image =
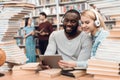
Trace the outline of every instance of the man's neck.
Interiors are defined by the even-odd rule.
[[[73,34],[69,34],[65,33],[66,37],[70,40],[73,39],[78,36],[81,32],[82,31],[77,31],[77,32]]]

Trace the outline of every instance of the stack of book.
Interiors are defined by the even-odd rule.
[[[119,48],[120,50],[120,40],[107,40],[107,39],[103,41],[98,48],[96,54],[95,58],[100,59],[108,60],[113,61],[120,61],[120,53],[119,55],[120,51]]]
[[[89,61],[88,59],[88,64],[89,64],[87,69],[87,73],[94,74],[94,78],[97,80],[120,80],[120,69],[119,71],[120,67],[120,62],[106,60],[96,59],[90,59]]]
[[[22,75],[31,74],[29,73],[34,74],[36,73],[36,69],[38,69],[39,63],[25,63],[27,64],[19,65],[15,65],[12,69],[12,73],[13,77],[15,75]]]
[[[6,55],[6,62],[18,64],[22,64],[26,63],[27,59],[28,60],[25,54],[24,55],[24,51],[23,47],[22,49],[17,46],[15,41],[9,41],[7,42],[3,42],[0,44],[0,48],[5,51]]]
[[[71,70],[73,69],[69,69],[65,70],[67,69],[62,69],[61,74],[67,76],[71,77],[78,78],[84,75],[86,75],[86,70],[84,69],[79,69],[81,70],[77,69],[75,69]]]
[[[14,37],[17,33],[18,30],[21,26],[20,27],[21,19],[23,19],[24,16],[27,15],[33,11],[33,10],[35,6],[35,5],[27,3],[16,1],[11,1],[9,2],[2,2],[0,5],[0,48],[1,48],[5,51],[6,55],[6,61],[9,62],[14,63],[21,64],[25,63],[27,59],[24,53],[24,50],[19,48],[16,43]]]
[[[0,25],[1,23],[0,28],[1,32],[0,33],[0,42],[8,41],[13,40],[14,40],[14,34],[15,36],[17,32],[20,27],[20,21],[24,16],[29,14],[29,12],[30,14],[32,10],[33,12],[34,5],[32,4],[18,2],[14,2],[10,1],[11,2],[5,2],[1,3],[2,5],[1,4],[2,9],[0,11]]]
[[[108,40],[104,40],[100,45],[97,50],[95,57],[92,57],[92,58],[88,60],[88,64],[87,73],[95,75],[94,76],[95,80],[120,80],[120,53],[119,55],[120,51],[119,52],[120,45],[120,41]]]

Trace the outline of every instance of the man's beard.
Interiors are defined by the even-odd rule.
[[[64,29],[66,34],[71,35],[73,35],[77,33],[78,26],[79,26],[77,22],[77,25],[73,26],[71,31],[69,33],[66,29],[66,26],[64,24],[63,27]]]

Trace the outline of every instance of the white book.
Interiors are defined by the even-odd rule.
[[[101,55],[96,55],[95,58],[100,59],[113,61],[120,61],[120,56],[115,56],[115,57],[111,55],[103,55],[105,56]]]
[[[95,58],[89,59],[88,62],[88,68],[90,64],[91,67],[91,65],[94,66],[98,66],[112,68],[120,68],[120,61],[113,61],[100,59]],[[112,64],[112,65],[111,66],[111,64]]]
[[[94,78],[96,80],[120,80],[120,76],[114,76],[110,75],[112,76],[106,75],[96,75],[95,73]]]
[[[87,73],[92,74],[104,75],[115,76],[120,76],[120,72],[113,72],[102,70],[89,69],[88,68]]]

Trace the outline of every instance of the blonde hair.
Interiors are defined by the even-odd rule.
[[[90,10],[84,10],[81,14],[81,16],[85,16],[90,18],[95,21],[96,20],[96,16],[94,12],[93,11],[89,9]],[[96,11],[96,13],[98,16],[100,23],[100,27],[106,30],[107,28],[101,15],[99,15],[101,14]]]

